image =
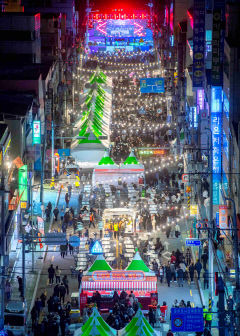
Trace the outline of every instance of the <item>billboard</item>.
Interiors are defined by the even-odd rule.
[[[204,88],[204,63],[205,41],[205,0],[194,0],[193,25],[194,23],[193,32],[193,85],[192,85],[194,89],[200,88]]]
[[[202,332],[204,328],[203,310],[204,309],[200,308],[195,307],[197,308],[171,308],[171,326],[172,332]]]
[[[143,93],[164,93],[165,89],[164,88],[164,78],[140,78],[140,92]]]
[[[219,205],[219,227],[222,231],[223,230],[228,228],[228,209],[227,205]]]

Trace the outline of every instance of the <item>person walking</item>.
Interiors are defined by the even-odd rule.
[[[82,280],[83,275],[83,271],[80,269],[78,272],[78,290],[80,288]]]
[[[51,265],[48,269],[49,285],[50,283],[50,285],[54,283],[54,280],[55,270],[52,264]]]
[[[178,285],[179,287],[183,287],[183,282],[184,274],[183,270],[179,267],[177,270],[177,275]]]
[[[74,248],[70,243],[69,245],[69,251],[70,255],[73,255]]]
[[[60,254],[63,259],[65,257],[66,249],[66,245],[60,245]]]
[[[65,197],[66,206],[68,209],[70,198],[68,192],[67,194],[66,192]]]
[[[18,284],[18,289],[20,293],[20,296],[23,297],[23,281],[21,277],[19,276],[17,276]]]
[[[46,291],[42,293],[40,297],[42,308],[45,308],[46,304],[46,298],[47,300],[46,292]]]
[[[89,230],[91,226],[92,224],[95,229],[95,225],[94,220],[95,220],[93,212],[91,212],[90,215],[89,220],[90,218],[89,223]]]
[[[175,282],[176,282],[176,271],[175,266],[172,262],[170,265],[171,275],[171,280]]]
[[[60,213],[60,217],[62,222],[64,217],[65,211],[64,207],[62,207]]]
[[[185,256],[185,261],[187,266],[189,266],[191,263],[191,252],[189,248],[187,248]]]
[[[159,271],[159,277],[160,283],[163,283],[164,274],[164,270],[163,266],[160,266]]]
[[[167,266],[166,269],[166,278],[168,286],[169,288],[170,286],[170,284],[172,276],[170,266]]]
[[[58,219],[59,210],[57,206],[56,206],[54,210],[53,209],[54,218],[55,216],[55,221],[59,220]]]
[[[34,331],[37,321],[37,317],[38,317],[37,313],[36,306],[34,305],[31,311],[32,328],[32,331]]]
[[[194,276],[194,274],[195,268],[193,263],[191,263],[191,265],[189,267],[189,273],[191,282],[193,282]]]
[[[60,300],[60,304],[62,302],[64,304],[66,292],[66,289],[63,283],[61,283],[61,285],[59,287]]]
[[[114,222],[114,228],[113,226],[114,230],[114,237],[115,239],[119,238],[119,227],[117,222]]]
[[[5,288],[6,300],[9,301],[11,296],[11,284],[9,280],[6,280]]]
[[[178,238],[179,237],[181,233],[179,224],[176,224],[175,227],[175,237]]]
[[[56,284],[61,282],[60,279],[61,271],[57,265],[55,269],[55,274]]]
[[[62,277],[62,282],[66,289],[66,292],[68,296],[69,294],[69,282],[67,276],[68,275],[64,275],[63,279]]]
[[[205,252],[204,252],[201,257],[201,258],[203,265],[203,269],[206,270],[206,266],[208,261],[208,254]]]
[[[156,322],[156,320],[154,312],[152,308],[150,306],[149,313],[149,322],[154,329],[154,325]]]
[[[198,280],[200,280],[200,274],[202,269],[202,265],[200,261],[201,260],[197,260],[197,261],[195,265],[195,269],[197,272],[198,276]]]
[[[206,268],[203,274],[204,284],[204,289],[208,289],[209,287],[209,273],[207,269]]]

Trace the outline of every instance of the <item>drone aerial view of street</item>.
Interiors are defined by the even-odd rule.
[[[240,0],[0,0],[0,276],[0,336],[240,336],[240,51]]]

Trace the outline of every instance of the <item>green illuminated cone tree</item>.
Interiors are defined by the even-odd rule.
[[[157,333],[152,327],[145,317],[144,316],[141,310],[142,309],[138,309],[137,313],[126,327],[119,331],[119,336],[153,336],[157,335]]]
[[[112,329],[104,320],[100,315],[96,307],[94,307],[91,315],[85,324],[79,329],[75,331],[74,336],[114,336],[117,334],[116,330]]]

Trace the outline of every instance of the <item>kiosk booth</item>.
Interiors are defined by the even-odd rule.
[[[157,278],[154,273],[149,269],[143,261],[138,251],[126,270],[113,270],[106,261],[102,255],[98,256],[93,264],[82,278],[82,282],[80,294],[80,309],[82,310],[87,303],[87,301],[91,299],[97,290],[101,296],[101,309],[106,309],[104,308],[112,309],[114,305],[113,297],[114,291],[117,291],[119,296],[122,290],[130,294],[132,290],[135,296],[141,304],[143,310],[148,310],[148,305],[156,305],[158,300],[157,289]]]
[[[109,209],[105,209],[103,213],[103,219],[104,235],[109,234],[110,224],[116,222],[120,224],[121,230],[124,234],[131,234],[135,232],[136,232],[135,221],[137,214],[136,210],[132,208],[113,208]]]

